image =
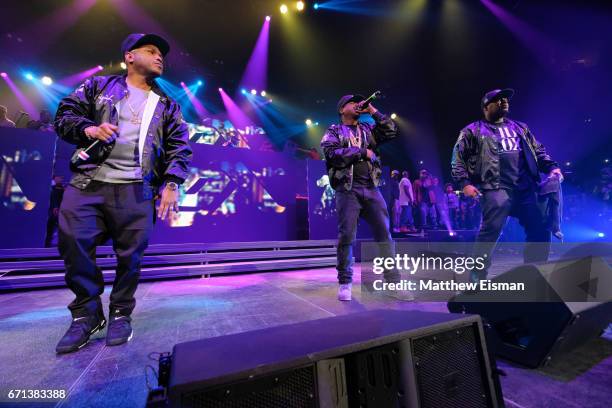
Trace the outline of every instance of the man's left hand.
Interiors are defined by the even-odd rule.
[[[559,178],[559,182],[563,182],[564,178],[564,177],[560,169],[559,168],[555,168],[549,173],[549,177],[557,176]]]
[[[179,194],[178,189],[174,190],[167,187],[162,190],[160,204],[158,210],[158,217],[164,220],[169,213],[173,212],[178,214],[179,210],[178,202]]]

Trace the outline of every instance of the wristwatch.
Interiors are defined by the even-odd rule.
[[[167,188],[172,191],[176,191],[178,188],[178,184],[175,182],[174,182],[171,181],[166,183],[166,188]]]

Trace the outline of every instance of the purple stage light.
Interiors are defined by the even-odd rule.
[[[265,19],[258,38],[240,83],[242,88],[247,88],[267,89],[267,74],[268,54],[269,32],[270,23],[268,19]]]
[[[271,18],[270,16],[266,16],[265,20],[268,22],[272,19]]]
[[[37,110],[32,102],[30,102],[28,98],[21,91],[15,84],[7,73],[3,72],[1,76],[7,84],[8,86],[16,97],[21,105],[27,113],[31,116],[37,116]]]
[[[7,77],[7,73],[6,72],[2,72],[1,74],[0,72],[0,77],[5,78]]]
[[[548,65],[547,57],[554,50],[560,48],[553,41],[542,34],[525,22],[516,17],[500,6],[494,3],[490,0],[480,0],[483,4],[507,29],[511,31],[514,36],[544,65]]]
[[[252,124],[253,122],[240,108],[231,98],[231,97],[220,88],[219,87],[219,91],[227,113],[230,120],[235,128],[243,128],[248,126]]]
[[[186,94],[189,100],[192,104],[198,115],[199,119],[210,116],[210,114],[203,105],[191,91],[184,82],[180,82],[181,86]]]
[[[86,79],[91,76],[103,69],[104,68],[100,65],[93,67],[81,72],[62,78],[58,82],[63,85],[70,87],[74,86],[81,83]]]
[[[59,38],[63,33],[77,22],[79,18],[85,14],[96,2],[96,0],[75,0],[64,6],[61,7],[50,14],[40,19],[35,20],[21,31],[21,35],[23,42],[27,49],[28,54],[37,54],[45,49]]]

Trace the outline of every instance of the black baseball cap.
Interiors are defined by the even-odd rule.
[[[503,98],[511,99],[514,94],[514,90],[510,88],[506,88],[504,89],[497,89],[490,91],[485,94],[481,100],[481,108],[483,108],[490,103]]]
[[[346,95],[342,96],[338,102],[337,107],[337,111],[340,112],[340,111],[344,106],[350,102],[360,102],[366,99],[363,95],[356,94],[354,95]]]
[[[166,56],[170,49],[168,42],[160,36],[153,34],[133,33],[128,35],[122,43],[121,48],[122,54],[145,45],[155,45],[159,49],[163,56]]]

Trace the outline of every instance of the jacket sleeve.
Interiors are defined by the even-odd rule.
[[[336,131],[332,125],[327,131],[323,137],[321,143],[321,147],[324,153],[325,159],[329,165],[340,168],[347,167],[356,162],[366,157],[366,149],[357,147],[343,147]]]
[[[187,124],[183,119],[180,107],[177,103],[172,103],[166,120],[164,132],[164,155],[166,168],[162,177],[165,183],[171,181],[182,184],[189,174],[189,167],[192,157],[192,150],[189,144],[189,133]]]
[[[378,111],[372,115],[375,122],[375,124],[371,129],[372,134],[377,144],[381,144],[389,141],[397,137],[399,133],[398,125],[389,117]]]
[[[54,127],[56,132],[60,138],[69,143],[77,145],[88,143],[90,139],[84,134],[84,129],[90,126],[97,126],[93,119],[93,114],[95,107],[95,79],[93,78],[87,80],[82,84],[72,93],[60,101],[54,121]]]
[[[468,158],[473,152],[473,138],[470,131],[466,129],[461,131],[453,149],[451,165],[451,176],[455,184],[461,189],[465,186],[471,183],[467,163]]]
[[[542,144],[537,141],[535,137],[529,129],[530,128],[526,128],[526,137],[533,149],[536,156],[537,161],[537,165],[540,172],[544,173],[548,173],[554,169],[559,167],[558,163],[552,159],[547,153],[545,148]]]

